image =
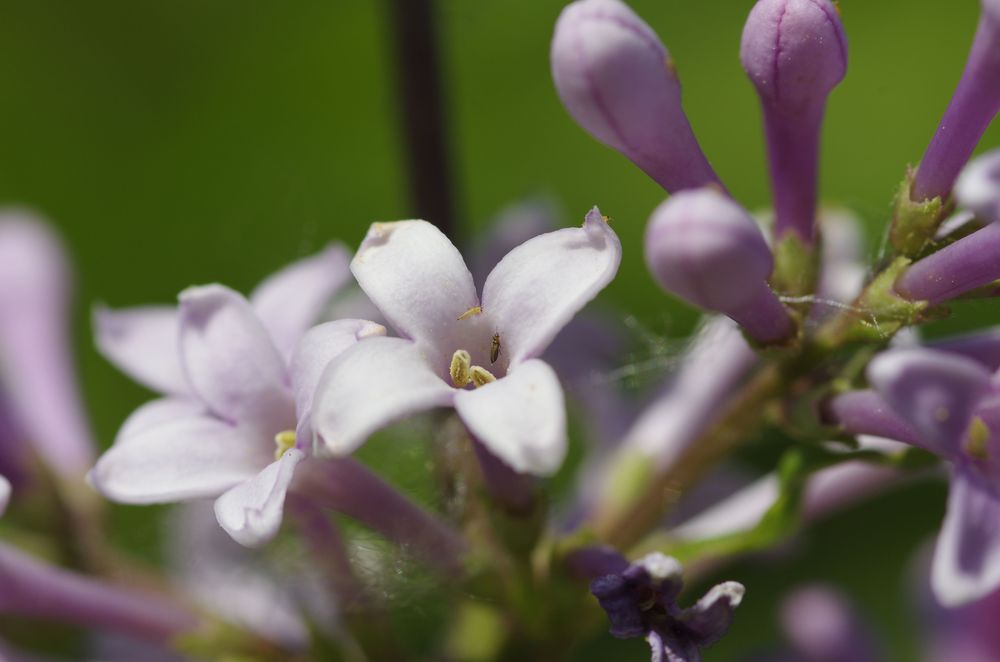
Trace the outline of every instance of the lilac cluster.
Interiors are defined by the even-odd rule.
[[[470,265],[442,230],[423,219],[373,223],[354,254],[338,242],[275,273],[246,296],[218,283],[186,288],[175,304],[94,310],[95,345],[107,360],[158,396],[131,413],[103,453],[93,441],[73,372],[67,334],[70,270],[60,244],[42,221],[25,212],[0,213],[0,516],[7,510],[0,548],[0,612],[130,637],[121,659],[147,659],[137,642],[201,658],[298,659],[329,643],[354,660],[363,638],[374,659],[402,659],[380,617],[393,606],[385,578],[426,574],[456,598],[437,658],[499,659],[531,646],[562,651],[577,634],[579,609],[607,619],[612,636],[646,638],[654,661],[694,662],[728,630],[746,589],[738,582],[719,582],[690,607],[681,608],[681,557],[696,576],[727,558],[776,543],[791,529],[916,475],[904,465],[912,446],[948,465],[952,489],[931,572],[932,593],[948,609],[988,601],[1000,592],[1000,334],[997,329],[923,345],[907,328],[948,312],[940,305],[958,297],[1000,295],[1000,151],[966,162],[1000,105],[1000,6],[986,0],[966,70],[920,165],[906,175],[893,213],[887,253],[866,264],[851,214],[817,206],[819,140],[827,99],[847,71],[847,43],[838,10],[829,0],[758,0],[748,17],[738,55],[761,101],[773,200],[773,224],[754,217],[732,197],[700,148],[682,108],[676,69],[653,30],[620,0],[578,0],[565,7],[555,27],[550,59],[557,92],[574,119],[598,140],[625,155],[671,195],[649,218],[644,240],[645,263],[663,289],[710,313],[643,407],[632,406],[608,381],[593,380],[618,337],[600,318],[578,314],[616,277],[623,249],[609,219],[594,206],[577,226],[554,229],[531,210],[514,212]],[[838,592],[812,587],[790,597],[783,618],[794,660],[878,660],[876,640]],[[99,495],[123,504],[185,503],[173,513],[168,580],[136,568],[110,547]],[[445,506],[418,500],[354,454],[397,424],[433,442],[424,462]],[[739,475],[725,460],[769,424],[784,426],[789,461],[764,476]],[[583,410],[589,444],[572,495],[560,502],[545,491],[570,454],[568,403]],[[54,543],[35,555],[14,542],[39,511]]]

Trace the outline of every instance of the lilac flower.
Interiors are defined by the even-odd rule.
[[[4,514],[10,498],[11,490],[11,484],[4,476],[0,475],[0,518]]]
[[[672,196],[654,211],[647,227],[644,244],[647,265],[663,288],[696,306],[723,313],[741,324],[750,336],[762,343],[775,343],[789,340],[795,332],[795,326],[789,314],[766,283],[774,267],[773,257],[764,237],[753,219],[735,202],[710,187],[695,191],[686,191]]]
[[[849,432],[868,432],[858,428],[872,421],[901,420],[905,433],[896,436],[901,440],[919,446],[948,460],[953,468],[947,512],[936,550],[931,584],[942,603],[952,606],[970,602],[1000,586],[1000,474],[1000,402],[989,370],[969,358],[930,349],[891,349],[879,355],[869,366],[868,377],[878,395],[891,411],[884,411],[877,396],[868,396],[870,413],[867,417],[860,415],[865,405],[857,405],[852,417],[842,416],[841,423]],[[900,427],[900,422],[891,422],[892,427]]]
[[[969,56],[961,78],[947,109],[918,167],[911,189],[911,199],[917,202],[938,197],[944,199],[949,193],[961,169],[969,158],[982,135],[1000,108],[1000,11],[995,0],[981,0],[982,12]]]
[[[98,343],[108,357],[141,381],[168,394],[143,406],[124,423],[111,449],[102,456],[90,474],[91,483],[108,498],[127,503],[157,503],[216,496],[216,514],[221,525],[242,545],[260,545],[274,536],[280,526],[285,492],[304,453],[300,446],[311,437],[310,418],[311,395],[323,369],[339,352],[363,338],[384,334],[384,327],[362,320],[342,320],[317,326],[296,341],[343,278],[344,252],[336,247],[273,276],[253,294],[253,304],[231,289],[218,285],[190,288],[181,293],[179,309],[142,309],[120,312],[98,311],[97,320]]]
[[[669,192],[721,183],[702,152],[681,106],[680,87],[670,56],[652,29],[625,4],[617,0],[579,0],[565,7],[557,22],[551,48],[551,61],[553,77],[560,99],[576,121],[599,141],[622,153]]]
[[[1000,223],[993,223],[950,244],[909,266],[895,283],[894,289],[902,297],[911,301],[925,301],[932,305],[937,305],[992,283],[1000,278]]]
[[[780,240],[787,232],[794,232],[805,244],[812,244],[816,200],[818,151],[822,120],[828,95],[844,76],[847,64],[846,38],[836,8],[827,0],[760,0],[751,11],[744,29],[740,54],[743,67],[758,91],[763,110],[775,212],[775,237]]]
[[[1000,221],[1000,150],[994,150],[969,162],[961,172],[955,184],[954,195],[959,206],[973,212],[980,218],[993,222]]]
[[[783,600],[780,613],[782,628],[793,647],[795,654],[794,660],[801,662],[875,662],[884,658],[873,632],[846,597],[834,588],[822,585],[808,585],[796,589]]]
[[[345,456],[363,443],[371,433],[389,423],[430,408],[452,406],[475,438],[507,465],[519,473],[551,474],[560,466],[566,451],[565,415],[562,391],[554,371],[538,357],[572,316],[614,277],[620,261],[620,242],[596,208],[588,213],[582,228],[567,228],[535,237],[509,252],[486,278],[481,299],[458,251],[436,227],[421,220],[373,224],[350,266],[361,286],[402,338],[374,338],[348,350],[330,365],[316,391],[313,418],[319,449]]]
[[[71,284],[67,259],[58,239],[42,220],[27,212],[9,211],[0,213],[0,361],[3,367],[4,398],[8,398],[16,437],[30,439],[34,449],[55,472],[67,478],[80,478],[93,461],[94,446],[77,389],[67,331]],[[4,450],[5,455],[16,449]]]
[[[692,607],[683,609],[676,603],[682,587],[682,568],[676,560],[658,553],[652,553],[630,565],[622,571],[602,576],[592,581],[589,588],[609,617],[612,635],[621,638],[645,637],[651,648],[653,662],[698,662],[701,658],[700,649],[716,642],[728,629],[745,592],[743,585],[731,581],[716,585]]]

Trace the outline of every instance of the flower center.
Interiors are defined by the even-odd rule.
[[[473,365],[470,353],[462,348],[455,351],[452,358],[449,371],[453,384],[460,389],[471,383],[477,388],[497,380],[496,377],[489,371],[478,365]]]
[[[275,454],[275,460],[280,460],[284,453],[294,447],[296,443],[296,434],[295,430],[286,430],[276,434],[274,439],[276,447]]]

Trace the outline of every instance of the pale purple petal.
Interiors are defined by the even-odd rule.
[[[933,341],[927,344],[931,348],[968,357],[981,363],[989,370],[994,371],[1000,369],[1000,326],[996,326],[987,329]]]
[[[372,224],[351,264],[351,269],[361,287],[391,325],[400,335],[437,350],[436,361],[450,361],[451,355],[466,337],[467,324],[457,318],[479,303],[472,277],[459,252],[445,235],[432,224],[418,220]]]
[[[294,448],[285,452],[282,457],[269,465],[255,477],[232,488],[215,501],[215,513],[219,523],[237,542],[248,547],[258,547],[270,541],[277,533],[281,525],[286,491],[298,464],[306,456],[302,451]]]
[[[165,397],[145,403],[131,413],[126,419],[120,428],[116,436],[116,443],[136,436],[147,431],[183,418],[194,418],[209,415],[203,404],[193,398]]]
[[[994,486],[988,485],[967,467],[957,465],[951,482],[946,516],[938,540],[932,568],[932,590],[944,606],[953,607],[973,601],[1000,587],[1000,502]]]
[[[947,457],[959,452],[959,444],[975,409],[989,390],[990,374],[982,365],[964,357],[922,348],[909,349],[894,349],[881,353],[869,365],[867,373],[870,382],[897,414],[908,422],[938,453]]]
[[[454,392],[428,365],[423,348],[414,342],[398,338],[373,337],[352,346],[331,362],[317,384],[312,409],[312,422],[317,438],[317,451],[346,456],[361,445],[376,430],[421,411],[451,405]]]
[[[0,475],[0,518],[3,515],[9,502],[11,491],[11,486],[8,480],[4,477]]]
[[[566,228],[541,235],[522,244],[506,255],[488,276],[483,289],[483,309],[495,327],[511,365],[540,355],[556,335],[582,307],[592,299],[614,278],[621,260],[621,245],[617,236],[596,207],[588,213],[582,228]]]
[[[868,625],[845,596],[833,587],[818,584],[805,586],[796,590],[785,598],[781,606],[781,621],[783,629],[801,659],[810,662],[875,662],[884,658],[884,654],[876,643],[876,639]]]
[[[0,211],[0,360],[3,384],[18,426],[51,469],[76,480],[93,462],[94,446],[79,394],[68,333],[69,323],[67,319],[71,287],[69,266],[58,237],[39,219],[26,212]]]
[[[181,365],[178,346],[179,332],[179,316],[175,306],[146,306],[113,311],[105,307],[96,307],[93,317],[95,341],[101,354],[123,372],[136,381],[157,392],[169,394],[188,394],[190,390]]]
[[[539,475],[551,475],[562,465],[567,449],[565,405],[562,390],[555,372],[542,360],[529,360],[519,365],[505,377],[474,390],[460,391],[455,394],[455,409],[472,434],[492,453],[518,472]]]
[[[347,283],[350,277],[349,263],[351,256],[347,248],[341,244],[331,244],[320,253],[295,262],[265,279],[251,294],[249,299],[255,312],[272,337],[282,356],[288,357],[299,340],[311,326],[317,322],[335,294]]]
[[[324,370],[333,359],[362,339],[387,334],[384,326],[365,320],[343,319],[322,324],[309,330],[296,345],[290,363],[290,373],[296,400],[296,408],[300,418],[308,413],[311,406],[314,392]]]
[[[236,427],[210,416],[179,417],[156,425],[132,419],[112,446],[99,460],[88,476],[90,483],[110,500],[126,503],[161,503],[201,497],[215,497],[237,484],[253,477],[273,458],[273,442],[253,427]],[[159,416],[164,412],[158,408],[149,408],[149,417]]]
[[[216,414],[231,422],[247,420],[268,421],[292,416],[292,397],[284,359],[280,355],[246,299],[236,292],[219,284],[189,288],[180,294],[180,348],[181,360],[193,392]]]

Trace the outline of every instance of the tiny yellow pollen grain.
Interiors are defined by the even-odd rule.
[[[284,455],[284,453],[294,447],[296,443],[296,432],[293,430],[286,430],[276,434],[274,440],[276,445],[275,456],[276,461]]]
[[[465,387],[472,379],[470,374],[471,362],[471,356],[468,351],[460,349],[453,354],[450,366],[450,374],[453,384],[459,388]]]
[[[461,314],[457,319],[457,321],[461,321],[480,314],[483,312],[481,306],[473,306]]]
[[[492,382],[496,381],[496,377],[491,372],[480,366],[472,366],[470,373],[471,380],[476,387],[478,388]]]

